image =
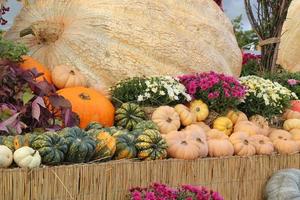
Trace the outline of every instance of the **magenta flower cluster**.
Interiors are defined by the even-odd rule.
[[[222,74],[214,72],[206,72],[204,73],[188,75],[184,75],[179,77],[180,82],[186,87],[188,93],[195,99],[200,99],[206,102],[213,110],[218,111],[223,111],[227,109],[232,107],[236,107],[244,98],[246,93],[246,88],[242,85],[240,83],[236,78]]]
[[[257,55],[249,53],[244,53],[243,51],[243,63],[242,64],[244,65],[248,63],[249,61],[254,60],[260,60],[261,58],[261,56],[259,55]]]
[[[208,189],[204,187],[198,186],[184,185],[180,187],[175,189],[163,184],[157,183],[155,183],[146,188],[141,188],[139,187],[130,189],[129,198],[127,199],[134,200],[224,200],[224,198],[218,193]]]
[[[288,79],[287,82],[290,86],[294,86],[298,84],[299,82],[300,84],[300,81],[295,79]]]

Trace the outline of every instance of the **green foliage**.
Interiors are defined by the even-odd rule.
[[[235,33],[238,43],[239,47],[242,48],[247,45],[253,43],[256,45],[258,44],[258,38],[256,34],[253,30],[247,30],[245,31],[242,26],[243,26],[242,21],[242,15],[238,16],[234,19],[232,21],[234,28]]]
[[[3,37],[3,32],[0,32],[0,59],[14,61],[14,62],[18,62],[22,60],[21,57],[22,56],[27,54],[28,53],[28,49],[22,44],[16,43],[12,41],[5,40]]]
[[[178,80],[172,77],[166,76],[160,76],[156,77],[135,77],[123,80],[119,82],[114,86],[110,89],[114,103],[118,105],[128,102],[134,103],[145,106],[153,106],[170,105],[174,105],[179,103],[183,103],[191,100],[191,98],[186,92],[185,86],[178,82]]]
[[[247,76],[251,75],[262,76],[264,74],[264,70],[261,66],[259,60],[249,60],[247,63],[242,66],[241,76]]]
[[[265,73],[263,76],[266,78],[279,83],[290,90],[296,94],[299,99],[300,95],[300,72],[294,72],[296,73],[290,72],[289,72],[283,69],[280,69],[275,72],[271,73]]]

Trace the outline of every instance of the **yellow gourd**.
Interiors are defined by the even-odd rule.
[[[182,125],[185,126],[191,125],[192,123],[196,122],[196,115],[194,113],[190,112],[189,108],[183,105],[183,104],[179,104],[175,106],[175,111],[179,114],[180,120]]]
[[[209,114],[209,110],[207,104],[206,105],[203,101],[199,100],[195,100],[190,103],[190,108],[191,112],[196,114],[197,121],[199,122],[203,121],[207,118]]]
[[[245,113],[244,113],[240,111],[231,110],[227,113],[226,117],[230,119],[231,120],[233,124],[235,124],[240,121],[248,121],[248,119]]]
[[[225,117],[220,117],[216,119],[213,124],[213,128],[223,132],[227,135],[230,135],[232,132],[233,128],[233,124],[231,120],[229,118]]]
[[[283,125],[284,130],[289,131],[293,129],[300,129],[300,119],[289,119],[285,121]]]

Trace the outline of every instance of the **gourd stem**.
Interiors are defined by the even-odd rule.
[[[37,149],[36,151],[35,149],[32,155],[33,156],[37,153]]]
[[[72,69],[70,72],[71,75],[75,75],[75,73]]]
[[[186,141],[182,141],[181,144],[187,145],[187,142]]]
[[[30,27],[23,29],[20,33],[20,37],[24,37],[25,36],[30,35],[30,34],[35,36],[35,33],[34,33],[32,28]]]
[[[81,93],[80,95],[79,93],[79,97],[84,100],[91,100],[91,99],[89,95],[85,93]]]
[[[170,123],[172,122],[172,119],[169,117],[168,116],[167,122]]]
[[[247,145],[249,144],[248,140],[244,140],[244,144]]]

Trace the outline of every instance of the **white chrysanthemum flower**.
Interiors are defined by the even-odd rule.
[[[142,102],[144,99],[145,98],[141,95],[139,95],[137,100],[138,102]]]
[[[163,96],[167,94],[165,92],[161,90],[159,93],[159,94]]]
[[[157,87],[154,87],[150,90],[154,93],[157,93],[158,89]]]
[[[145,97],[148,98],[152,97],[151,96],[151,94],[147,92],[146,94],[145,92]]]

